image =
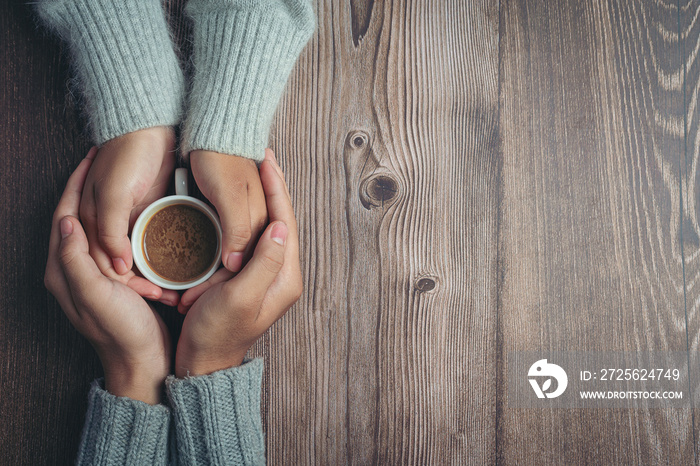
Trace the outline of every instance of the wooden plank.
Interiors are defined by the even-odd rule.
[[[1,79],[0,104],[3,114],[0,124],[0,197],[3,201],[0,218],[3,239],[0,246],[0,282],[4,288],[0,298],[0,455],[2,464],[69,464],[74,460],[83,419],[89,382],[96,376],[99,365],[92,349],[69,324],[53,299],[49,297],[43,285],[43,271],[46,258],[51,215],[69,174],[90,147],[79,131],[76,109],[66,92],[66,64],[56,44],[37,29],[29,6],[18,2],[3,2],[0,6]]]
[[[700,397],[700,257],[699,192],[700,172],[698,165],[700,158],[700,118],[698,118],[698,98],[700,94],[700,25],[700,1],[696,0],[680,1],[679,31],[674,37],[679,40],[683,62],[677,71],[678,81],[682,80],[685,109],[681,124],[683,132],[678,136],[682,146],[681,178],[682,194],[682,229],[680,233],[685,270],[686,297],[685,304],[688,326],[689,363],[691,374],[690,388],[692,392],[694,411],[694,433],[697,444],[700,437]],[[700,462],[698,447],[696,446],[696,461]]]
[[[495,459],[495,310],[498,149],[497,116],[497,61],[498,15],[496,2],[320,2],[316,2],[319,29],[299,62],[277,116],[273,140],[287,174],[300,226],[306,291],[300,301],[256,349],[269,351],[266,385],[268,458],[271,464],[461,464]]]
[[[499,312],[499,334],[503,360],[511,350],[643,351],[654,350],[686,351],[686,327],[683,296],[684,285],[680,243],[680,193],[679,168],[683,113],[682,68],[678,39],[678,10],[675,3],[656,1],[629,2],[572,0],[556,2],[503,0],[501,11],[501,129],[503,140],[503,191],[499,251],[501,274]],[[505,369],[502,365],[499,381],[498,458],[508,464],[614,464],[645,463],[690,464],[694,462],[691,409],[644,409],[523,410],[508,408],[505,399]]]

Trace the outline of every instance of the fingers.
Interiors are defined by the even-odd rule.
[[[285,181],[284,174],[280,166],[272,149],[268,148],[265,151],[265,160],[269,160],[271,162],[274,169],[285,184],[285,188],[287,195],[291,198],[288,187]]]
[[[173,290],[162,289],[158,288],[162,293],[158,301],[168,306],[174,307],[178,306],[179,300],[180,300],[180,296],[178,292]],[[134,278],[140,278],[139,276]],[[151,285],[156,286],[152,284],[152,282]]]
[[[247,188],[247,186],[234,186],[234,191],[223,196],[214,196],[216,200],[211,199],[219,214],[223,232],[222,261],[224,265],[229,271],[236,272],[240,270],[243,262],[244,253],[252,235]]]
[[[283,315],[290,306],[299,299],[303,290],[303,283],[299,260],[299,243],[296,222],[288,190],[281,170],[274,157],[272,151],[268,149],[266,153],[266,158],[260,168],[260,176],[264,187],[271,221],[284,221],[289,230],[286,242],[284,266],[278,279],[268,289],[265,301],[267,305],[262,308],[258,318],[266,322],[273,322]]]
[[[60,223],[61,219],[67,215],[78,216],[81,196],[85,181],[96,152],[98,148],[94,147],[89,152],[86,157],[78,166],[69,179],[54,214],[49,243],[49,251],[45,273],[44,282],[46,287],[56,298],[66,314],[72,320],[75,315],[75,307],[72,301],[69,287],[59,262],[59,250],[61,242]]]
[[[105,251],[99,237],[98,220],[98,208],[96,202],[97,189],[94,178],[102,176],[98,172],[99,166],[93,165],[87,177],[84,188],[79,210],[80,214],[80,220],[86,234],[90,247],[90,253],[102,273],[112,278],[116,278],[120,275],[116,269],[111,255]]]
[[[62,218],[68,215],[78,216],[83,188],[93,159],[97,151],[97,147],[93,147],[89,152],[85,159],[83,159],[69,178],[66,186],[56,209],[54,216],[56,223]]]
[[[111,285],[108,279],[104,277],[89,254],[89,248],[86,236],[78,219],[72,216],[67,216],[60,220],[59,228],[61,239],[59,254],[61,266],[71,290],[76,306],[81,302],[89,302],[96,298],[105,298],[100,288],[106,285]]]
[[[246,253],[246,257],[252,255],[255,244],[262,233],[268,224],[268,214],[264,191],[260,179],[259,173],[256,168],[255,176],[248,181],[248,204],[251,220],[252,236],[252,240],[248,245],[248,249]]]
[[[266,153],[266,157],[260,168],[260,176],[265,195],[269,217],[271,222],[280,220],[295,228],[296,223],[293,209],[287,187],[282,173],[274,158],[272,151],[268,150]]]
[[[288,229],[284,222],[278,221],[270,224],[261,237],[256,247],[252,258],[235,278],[225,284],[234,294],[247,301],[250,305],[261,302],[265,296],[267,290],[277,277],[283,267],[285,259],[285,247],[288,234]]]
[[[163,302],[168,305],[173,305],[177,304],[177,298],[173,297],[172,293],[178,294],[170,291],[166,295],[166,291],[142,277],[136,276],[132,276],[125,284],[134,291],[144,298],[152,300],[157,300]],[[165,297],[165,301],[163,301],[164,295]]]
[[[127,236],[133,201],[122,187],[105,187],[95,191],[95,206],[98,213],[97,218],[98,238],[106,253],[111,257],[115,270],[121,275],[126,273],[132,268],[132,259],[131,246]]]

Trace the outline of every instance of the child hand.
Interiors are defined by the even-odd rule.
[[[194,296],[194,303],[185,317],[177,349],[175,373],[177,377],[202,375],[241,364],[249,347],[298,300],[303,289],[299,261],[298,234],[292,205],[282,172],[275,160],[272,151],[267,149],[265,160],[260,167],[260,174],[271,222],[258,241],[252,258],[235,278],[227,269],[221,269],[209,280],[185,293]]]
[[[171,343],[168,331],[162,320],[140,296],[122,281],[110,279],[102,273],[89,253],[88,240],[77,217],[85,181],[96,151],[94,147],[71,176],[54,214],[44,284],[56,298],[73,326],[90,341],[98,353],[104,369],[106,390],[116,396],[123,396],[153,404],[160,403],[162,386],[170,368]]]
[[[199,188],[215,207],[220,217],[223,233],[222,263],[229,271],[237,272],[241,269],[244,258],[252,249],[260,233],[267,223],[267,210],[259,173],[255,161],[241,157],[200,150],[190,152],[190,167]]]
[[[165,194],[173,173],[175,137],[172,128],[155,127],[129,133],[108,141],[99,149],[85,181],[84,193],[80,203],[80,215],[90,246],[90,253],[102,273],[112,278],[122,275],[133,274],[131,246],[127,235],[130,227],[145,207]],[[159,299],[168,305],[177,305],[178,296],[177,292],[165,292],[159,287],[145,280],[138,280],[129,284],[140,294],[151,299]]]

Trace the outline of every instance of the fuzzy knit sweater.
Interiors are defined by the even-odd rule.
[[[203,149],[262,161],[267,146],[271,122],[294,64],[315,29],[315,16],[309,0],[188,0],[185,10],[193,25],[192,80],[186,83],[174,49],[160,0],[42,0],[36,7],[42,22],[66,42],[70,50],[75,78],[82,96],[94,142],[98,145],[128,132],[155,126],[183,125],[181,148],[185,156],[192,150]]]

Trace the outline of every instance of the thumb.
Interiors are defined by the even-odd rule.
[[[129,221],[131,212],[132,202],[126,199],[121,199],[116,195],[111,195],[99,196],[96,200],[96,209],[98,213],[97,219],[99,240],[107,253],[111,257],[115,269],[118,274],[122,275],[129,271],[132,267],[132,260],[131,245],[127,236],[129,227]]]
[[[79,221],[75,217],[67,216],[60,221],[61,242],[59,250],[60,263],[70,287],[74,294],[74,300],[80,296],[85,298],[87,290],[97,291],[95,285],[97,280],[104,278],[91,256],[89,254],[89,245],[84,231]]]
[[[269,225],[258,242],[252,258],[238,275],[228,283],[235,284],[252,298],[262,299],[270,286],[278,275],[284,263],[285,250],[288,231],[286,224],[280,220]]]

